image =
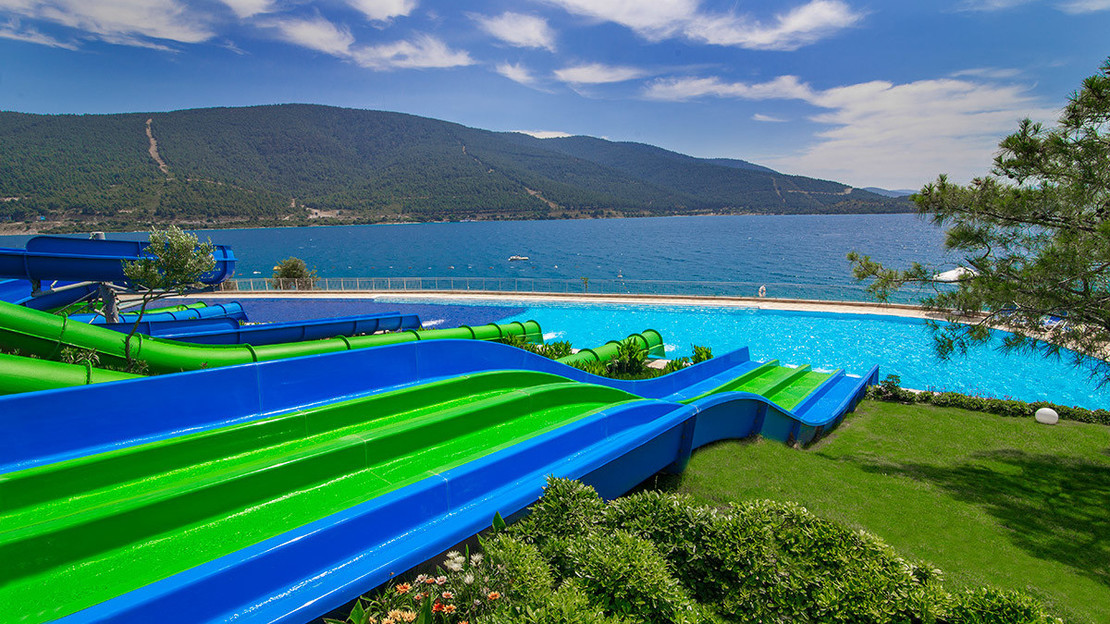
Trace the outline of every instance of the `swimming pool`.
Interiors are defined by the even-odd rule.
[[[845,369],[848,373],[862,375],[874,364],[879,364],[881,378],[891,373],[900,376],[903,387],[957,392],[1030,401],[1042,400],[1091,408],[1110,408],[1110,390],[1098,388],[1085,371],[1071,366],[1070,362],[1021,353],[1003,353],[989,346],[971,350],[967,357],[955,356],[947,362],[935,358],[931,333],[922,320],[881,315],[778,311],[741,308],[524,302],[508,299],[487,304],[522,309],[497,321],[538,320],[548,340],[568,340],[577,347],[591,347],[650,327],[662,333],[670,357],[690,355],[694,344],[710,346],[717,355],[748,345],[755,360],[779,359],[783,364],[809,364],[816,369]],[[402,305],[417,302],[400,298],[377,297],[375,302]],[[482,302],[443,301],[454,306],[486,307]]]

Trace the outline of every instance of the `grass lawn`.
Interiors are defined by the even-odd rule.
[[[873,532],[909,558],[927,561],[944,570],[947,589],[984,585],[1022,589],[1039,597],[1065,621],[1093,624],[1110,623],[1110,427],[1061,421],[1056,427],[1037,424],[1032,418],[1006,418],[961,410],[864,401],[835,433],[807,450],[796,450],[769,440],[721,442],[696,451],[685,474],[659,478],[659,488],[686,493],[711,504],[762,498],[799,502],[818,515]]]

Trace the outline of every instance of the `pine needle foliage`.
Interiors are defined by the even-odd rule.
[[[938,356],[944,358],[995,341],[991,327],[1011,331],[1000,342],[1004,350],[1026,350],[1060,358],[1068,348],[1074,364],[1088,369],[1102,385],[1110,381],[1110,367],[1105,360],[1110,344],[1110,59],[1096,73],[1084,80],[1080,89],[1073,93],[1054,128],[1025,119],[1016,131],[1001,141],[991,174],[961,187],[942,175],[913,197],[920,213],[946,229],[946,248],[961,259],[957,263],[965,269],[953,282],[942,279],[938,267],[915,263],[907,270],[892,269],[855,251],[847,255],[857,280],[872,280],[867,289],[882,302],[895,291],[910,285],[924,286],[929,294],[921,303],[944,320],[931,322]]]

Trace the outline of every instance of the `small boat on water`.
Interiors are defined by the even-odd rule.
[[[523,261],[530,260],[528,256],[513,255],[508,258],[509,261]]]

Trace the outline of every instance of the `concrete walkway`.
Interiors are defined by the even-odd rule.
[[[871,302],[833,301],[715,296],[639,295],[572,293],[525,293],[473,291],[328,291],[223,291],[194,295],[193,298],[232,298],[236,299],[269,298],[375,299],[382,298],[399,298],[427,303],[436,303],[444,300],[459,301],[546,303],[551,302],[571,302],[647,306],[657,305],[703,307],[728,307],[776,310],[882,315],[903,317],[944,319],[939,315],[927,312],[918,306],[899,304],[882,304]]]

